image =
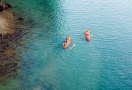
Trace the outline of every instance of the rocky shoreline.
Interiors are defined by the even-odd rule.
[[[10,5],[6,3],[2,3],[2,5],[0,2],[0,81],[6,80],[5,79],[15,75],[17,74],[18,62],[18,55],[15,49],[19,42],[20,42],[22,31],[22,29],[18,28],[22,25],[21,21],[22,23],[23,17],[22,19],[18,17],[15,13],[10,11],[10,10],[7,9],[12,7],[10,6],[12,5]]]
[[[5,2],[2,1],[4,0],[0,0],[0,11],[7,10],[5,9],[11,8],[11,5]]]

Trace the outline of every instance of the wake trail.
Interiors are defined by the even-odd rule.
[[[71,51],[75,46],[74,42],[70,48]]]

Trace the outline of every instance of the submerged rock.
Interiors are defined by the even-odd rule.
[[[18,62],[18,55],[16,50],[15,49],[19,42],[20,42],[21,38],[22,30],[24,30],[25,29],[21,22],[22,22],[19,18],[15,12],[13,12],[6,10],[2,10],[4,11],[0,12],[0,81],[6,80],[5,79],[15,75],[17,74]],[[6,5],[5,3],[6,6],[11,7],[10,5]],[[1,5],[0,8],[1,10]]]
[[[24,20],[24,18],[19,18],[19,20]]]
[[[0,11],[7,10],[5,9],[11,8],[11,5],[7,3],[3,2],[0,0]]]
[[[0,11],[0,81],[1,83],[4,79],[5,80],[10,77],[17,75],[18,65],[18,64],[20,60],[17,60],[20,58],[18,58],[19,56],[16,50],[16,48],[19,44],[20,46],[25,44],[25,43],[21,41],[21,37],[24,36],[26,36],[29,32],[30,28],[34,25],[31,24],[33,24],[33,20],[27,20],[26,18],[26,22],[23,16],[19,17],[19,15],[14,12],[12,12],[8,10],[4,10]],[[9,8],[11,7],[10,5],[4,4]],[[24,29],[24,33],[23,31]]]

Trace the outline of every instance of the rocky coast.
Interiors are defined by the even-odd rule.
[[[22,17],[22,19],[17,16],[16,13],[15,13],[8,8],[12,8],[10,7],[12,6],[6,3],[2,3],[1,5],[0,3],[0,81],[6,80],[5,79],[15,75],[17,71],[18,65],[18,55],[16,49],[15,51],[16,47],[20,41],[22,29],[18,27],[23,24],[21,23],[23,19]]]

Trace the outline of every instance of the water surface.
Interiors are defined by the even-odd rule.
[[[32,27],[30,32],[22,38],[25,44],[17,47],[17,51],[19,54],[19,58],[20,60],[18,72],[19,72],[18,77],[12,79],[5,85],[0,85],[3,90],[61,90],[116,90],[114,89],[123,90],[131,90],[132,88],[132,52],[132,17],[132,1],[128,0],[111,0],[109,1],[99,0],[41,0],[5,0],[12,4],[13,10],[23,16],[25,20],[32,20]],[[65,38],[69,33],[71,37],[71,43],[67,49],[62,49],[61,45]],[[87,42],[83,37],[83,32],[90,27],[91,40]]]

